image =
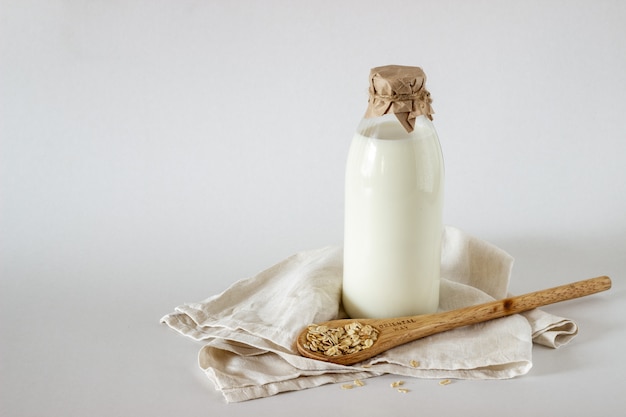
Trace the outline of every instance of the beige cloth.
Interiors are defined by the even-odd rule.
[[[577,325],[570,320],[554,316],[541,310],[534,310],[523,315],[515,315],[434,335],[390,350],[362,364],[343,366],[307,359],[299,355],[294,345],[297,334],[309,324],[345,316],[341,309],[342,250],[338,247],[327,247],[296,254],[251,278],[238,281],[224,292],[200,302],[181,305],[161,320],[173,329],[197,341],[206,341],[199,354],[199,365],[229,403],[269,396],[282,392],[314,387],[323,384],[350,381],[390,373],[407,377],[430,378],[503,379],[526,374],[532,366],[531,355],[533,341],[555,348],[568,342],[577,332]],[[506,297],[513,260],[510,255],[498,248],[452,227],[445,227],[442,249],[442,273],[440,311],[459,308]],[[418,368],[410,365],[412,360],[420,362]]]

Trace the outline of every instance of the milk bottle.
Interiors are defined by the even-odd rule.
[[[372,69],[370,75],[370,95],[368,109],[352,140],[348,156],[345,179],[345,218],[344,243],[343,306],[351,318],[381,318],[431,313],[437,311],[439,296],[440,262],[444,176],[443,158],[437,134],[431,119],[430,95],[424,86],[425,75],[419,67],[387,66]]]

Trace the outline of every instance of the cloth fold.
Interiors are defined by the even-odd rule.
[[[345,382],[390,373],[409,377],[430,378],[503,379],[526,374],[532,366],[532,342],[555,348],[568,343],[577,333],[577,326],[573,321],[536,309],[528,312],[457,329],[428,337],[394,348],[361,364],[345,366],[312,360],[299,355],[295,347],[296,336],[306,325],[347,316],[341,307],[342,248],[331,246],[295,254],[253,277],[239,281],[222,293],[199,302],[183,304],[160,320],[182,335],[205,342],[199,353],[199,366],[229,403],[270,396],[282,392],[309,388],[329,383]],[[445,311],[507,297],[513,258],[504,251],[489,243],[471,236],[456,228],[447,226],[443,233],[440,302],[439,311]]]

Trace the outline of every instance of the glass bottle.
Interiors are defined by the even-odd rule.
[[[372,69],[370,75],[370,93],[368,109],[351,142],[346,168],[345,189],[343,304],[348,315],[353,318],[372,318],[395,317],[432,313],[438,309],[441,251],[443,194],[444,188],[444,167],[440,143],[433,123],[430,95],[424,86],[425,75],[419,67],[387,66]]]

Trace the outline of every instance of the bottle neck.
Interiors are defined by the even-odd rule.
[[[404,126],[398,120],[394,114],[385,114],[385,115],[374,117],[367,117],[362,119],[357,128],[357,133],[365,137],[377,139],[390,140],[408,139],[413,138],[421,132],[434,130],[433,124],[426,116],[422,115],[418,116],[415,121],[415,129],[411,132],[407,132]]]

